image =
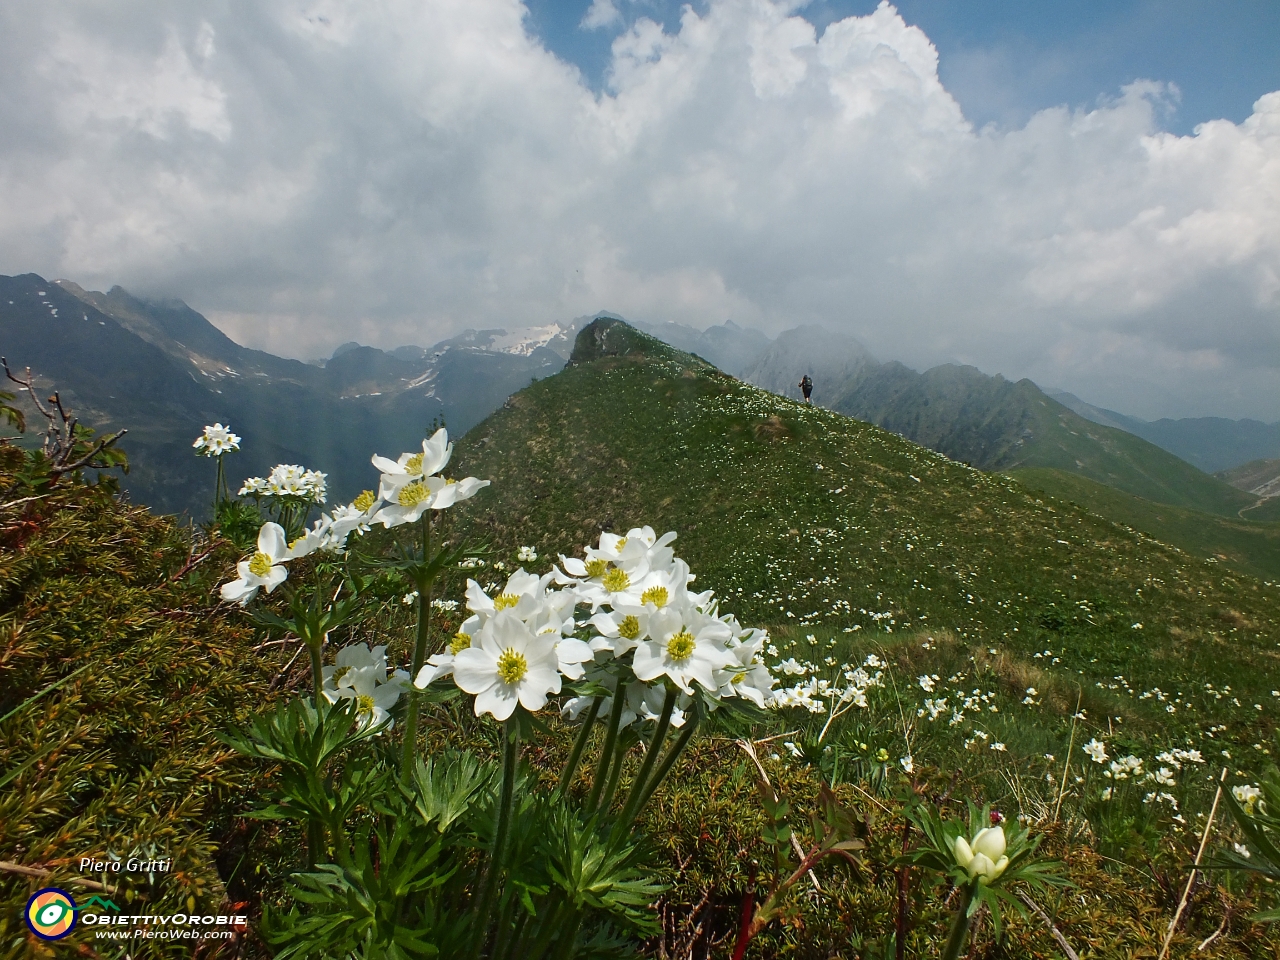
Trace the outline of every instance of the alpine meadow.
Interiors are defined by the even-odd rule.
[[[565,370],[530,384],[454,444],[433,428],[419,451],[374,459],[367,491],[347,506],[327,507],[323,475],[290,466],[247,481],[234,468],[241,438],[220,424],[199,438],[215,520],[187,528],[118,500],[109,474],[75,479],[58,464],[111,468],[99,440],[74,428],[63,447],[6,447],[3,846],[6,916],[20,914],[34,884],[105,893],[125,913],[151,917],[153,937],[129,944],[130,956],[182,955],[173,917],[246,915],[247,922],[204,949],[210,956],[1105,957],[1157,955],[1274,956],[1277,778],[1272,760],[1280,698],[1276,587],[996,475],[955,462],[865,422],[759,390],[616,319],[583,327]],[[83,875],[73,852],[95,843],[122,860],[168,853],[173,873]],[[56,955],[6,919],[6,951]]]

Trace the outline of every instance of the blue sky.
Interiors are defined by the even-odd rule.
[[[1198,123],[1213,119],[1245,120],[1258,96],[1280,89],[1280,0],[928,0],[902,0],[895,5],[908,23],[920,27],[939,49],[939,78],[960,104],[967,118],[980,126],[993,122],[1004,128],[1022,126],[1035,111],[1052,106],[1095,107],[1100,97],[1116,97],[1123,85],[1140,78],[1175,83],[1181,91],[1181,102],[1161,120],[1168,131],[1188,135]],[[583,0],[525,0],[530,12],[529,27],[554,53],[578,66],[594,89],[604,84],[613,38],[640,17],[649,17],[675,32],[684,3],[673,0],[614,0],[621,22],[595,30],[579,28],[590,3]],[[797,12],[820,30],[836,20],[873,11],[878,0],[813,0]],[[705,11],[705,0],[695,0],[694,10]]]

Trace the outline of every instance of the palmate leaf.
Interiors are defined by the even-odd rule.
[[[584,820],[566,804],[558,804],[551,808],[545,824],[545,836],[537,848],[545,860],[548,876],[575,910],[589,909],[602,911],[631,928],[648,933],[656,931],[655,921],[648,909],[665,888],[653,880],[640,867],[637,847],[630,843],[614,845],[592,820]]]
[[[319,770],[337,754],[360,742],[377,735],[378,728],[362,728],[359,722],[358,706],[352,698],[343,698],[333,705],[322,699],[318,707],[308,699],[297,698],[255,718],[244,730],[217,734],[218,739],[244,755],[279,762],[296,769],[310,771]]]
[[[433,826],[437,832],[442,834],[471,810],[476,796],[492,789],[497,771],[496,764],[482,763],[468,753],[457,753],[417,760],[414,767],[411,789],[411,802],[424,823]]]

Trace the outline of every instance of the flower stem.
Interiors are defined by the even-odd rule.
[[[625,704],[625,685],[620,678],[614,691],[612,707],[607,730],[591,791],[586,803],[585,810],[589,814],[595,811],[605,784],[613,758],[614,746],[617,739],[622,714]]]
[[[571,753],[562,772],[556,792],[561,796],[565,795],[578,767],[581,757],[591,733],[592,727],[604,699],[603,695],[597,695],[593,700],[584,719],[582,727],[576,739]]]
[[[625,835],[638,813],[640,803],[666,737],[677,696],[676,690],[669,686],[666,691],[663,706],[653,735],[647,747],[643,764],[634,781],[621,815],[615,824],[612,837],[615,842]]]
[[[573,956],[576,945],[578,930],[581,924],[582,916],[580,911],[571,911],[570,917],[560,924],[559,936],[560,941],[552,960],[568,960]]]
[[[948,940],[943,952],[942,960],[958,960],[967,938],[971,921],[969,914],[969,909],[976,891],[977,881],[972,881],[962,888],[961,902],[957,911]]]
[[[636,808],[636,816],[646,806],[653,794],[666,778],[695,733],[699,722],[698,712],[691,712],[679,735],[665,755],[644,791]]]
[[[324,637],[317,638],[307,638],[307,646],[310,657],[313,679],[313,701],[318,710],[322,708],[323,673],[321,648]]]
[[[473,941],[471,955],[474,959],[479,957],[486,939],[487,923],[503,865],[502,861],[510,826],[512,803],[518,756],[519,736],[518,715],[514,714],[504,723],[503,736],[503,760],[502,779],[497,822],[492,851],[477,907],[473,914]]]
[[[213,518],[216,523],[218,513],[218,509],[222,501],[225,488],[225,480],[223,459],[223,455],[217,456]]]
[[[407,783],[411,775],[416,754],[416,744],[420,710],[420,692],[412,686],[425,661],[429,638],[430,609],[429,584],[424,571],[414,578],[418,593],[418,619],[416,637],[410,673],[410,682],[401,767],[401,779]],[[430,559],[430,529],[429,514],[424,513],[421,519],[422,541],[423,547],[422,570],[425,571]]]

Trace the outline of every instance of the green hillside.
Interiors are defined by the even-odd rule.
[[[583,330],[574,362],[563,373],[528,387],[468,435],[459,452],[459,470],[494,480],[483,511],[472,513],[471,523],[505,549],[531,543],[544,555],[575,552],[602,528],[620,530],[643,523],[680,532],[679,548],[707,586],[729,599],[744,621],[853,633],[949,630],[968,641],[997,645],[1023,658],[1051,648],[1066,670],[1092,685],[1123,673],[1131,685],[1204,689],[1205,682],[1233,685],[1241,697],[1270,702],[1280,674],[1274,615],[1277,588],[1232,573],[1069,504],[1044,500],[1011,478],[977,472],[866,423],[760,391],[616,322],[603,321]],[[1270,726],[1269,713],[1246,718]]]
[[[1098,515],[1135,528],[1200,558],[1209,558],[1267,580],[1280,581],[1280,523],[1255,520],[1256,513],[1246,510],[1247,520],[1217,516],[1143,499],[1075,474],[1053,468],[1026,468],[1011,472],[1027,488],[1077,504]]]
[[[1045,394],[1030,380],[1011,382],[999,376],[987,376],[975,368],[948,364],[918,373],[896,363],[882,364],[838,392],[828,407],[873,423],[922,445],[985,470],[1006,470],[1033,467],[1058,469],[1084,477],[1144,499],[1233,518],[1237,511],[1253,502],[1249,496],[1134,434],[1091,422]]]

